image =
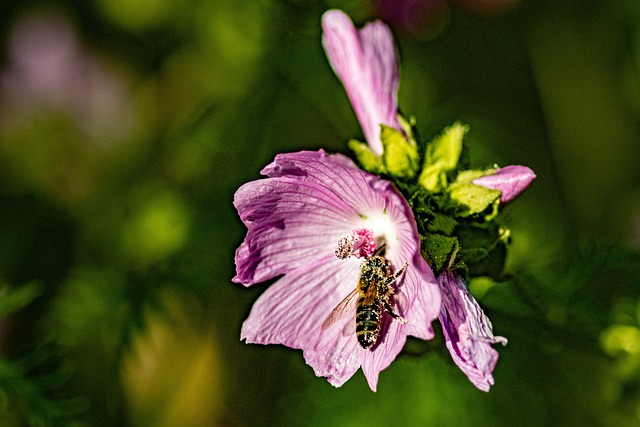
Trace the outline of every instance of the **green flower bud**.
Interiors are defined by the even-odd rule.
[[[457,122],[445,129],[444,133],[435,139],[428,145],[422,172],[419,178],[419,184],[429,191],[434,192],[439,192],[446,188],[448,184],[446,173],[455,169],[459,161],[462,150],[462,142],[464,135],[468,130],[468,127]]]
[[[468,216],[481,213],[491,207],[491,211],[486,216],[487,221],[497,216],[501,193],[502,192],[470,183],[465,183],[455,182],[449,186],[448,190],[450,198],[459,205],[459,209],[458,215],[463,216]]]
[[[396,177],[409,178],[415,175],[419,166],[419,156],[415,142],[411,139],[407,139],[404,134],[394,128],[385,125],[381,125],[381,139],[383,146],[383,162],[387,173],[392,176]]]
[[[358,161],[362,168],[370,172],[377,174],[381,173],[384,169],[381,160],[370,149],[368,144],[353,139],[348,141],[348,146],[354,153]]]

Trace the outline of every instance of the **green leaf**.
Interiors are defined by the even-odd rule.
[[[427,147],[423,169],[419,178],[419,184],[429,191],[434,192],[439,192],[448,186],[447,172],[455,169],[459,161],[462,150],[462,141],[465,134],[469,128],[457,122],[444,130],[443,134],[433,140]]]
[[[14,289],[9,289],[6,287],[0,290],[0,318],[18,310],[27,306],[37,297],[42,293],[42,285],[38,282],[31,282]]]
[[[348,142],[348,146],[354,153],[357,159],[359,164],[366,170],[373,173],[378,174],[383,171],[383,166],[381,161],[369,148],[368,144],[353,139]]]
[[[447,215],[435,213],[433,215],[433,220],[427,224],[427,230],[430,232],[443,234],[449,236],[453,233],[455,228],[458,224],[458,221],[451,217]]]
[[[419,166],[419,156],[415,142],[405,137],[405,135],[396,129],[382,124],[381,139],[383,146],[383,163],[388,174],[396,177],[409,178],[415,175]]]
[[[484,275],[497,279],[501,277],[506,257],[506,250],[509,237],[509,230],[493,222],[483,224],[473,223],[465,224],[457,229],[457,235],[460,241],[460,250],[459,257],[463,259],[469,271],[469,276],[475,276]]]
[[[450,237],[437,234],[428,234],[422,237],[422,249],[423,255],[436,274],[445,266],[448,266],[452,257],[457,253],[459,246],[458,239],[455,237]]]
[[[85,398],[70,398],[60,392],[70,377],[70,372],[62,367],[57,366],[54,356],[55,349],[50,346],[46,345],[34,350],[19,360],[10,360],[0,357],[0,402],[5,412],[15,412],[27,420],[26,425],[59,427],[77,425],[74,419],[81,413],[87,410],[88,404]]]

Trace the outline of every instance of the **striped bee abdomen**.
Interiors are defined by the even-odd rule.
[[[354,313],[350,309],[355,304],[356,335],[359,343],[364,349],[371,348],[376,342],[380,333],[380,327],[383,309],[394,319],[403,324],[407,321],[393,311],[389,298],[393,293],[392,284],[404,273],[407,264],[393,274],[390,273],[390,264],[382,255],[373,255],[362,263],[360,267],[360,276],[357,287],[340,302],[329,314],[322,324],[321,330],[324,331],[349,313]]]
[[[379,302],[376,299],[372,304],[362,305],[365,297],[361,297],[358,302],[356,314],[356,332],[358,341],[363,348],[368,348],[375,344],[379,333],[380,325],[381,310]]]

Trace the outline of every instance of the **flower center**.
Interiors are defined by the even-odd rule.
[[[368,258],[376,249],[376,245],[373,234],[373,230],[363,228],[354,230],[352,232],[349,236],[344,237],[339,240],[335,253],[339,259],[345,259],[351,256],[358,258]]]

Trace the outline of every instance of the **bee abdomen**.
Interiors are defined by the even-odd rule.
[[[374,303],[366,306],[359,307],[356,314],[356,332],[359,343],[364,349],[371,347],[376,341],[378,336],[380,325],[380,315],[381,311],[379,306]]]

